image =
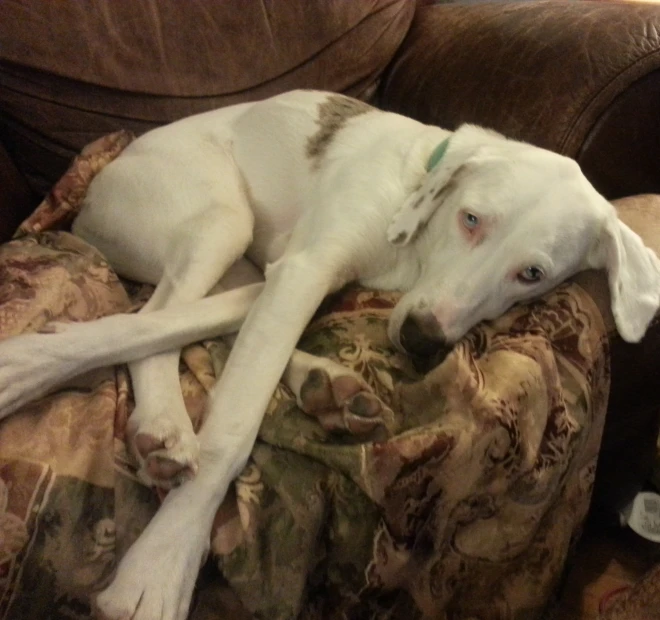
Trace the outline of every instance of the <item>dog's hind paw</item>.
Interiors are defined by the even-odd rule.
[[[171,489],[194,477],[198,470],[199,452],[199,442],[191,427],[182,428],[174,422],[161,416],[142,424],[129,422],[129,442],[132,447],[139,464],[138,476],[144,483],[164,489]]]
[[[319,423],[328,431],[348,433],[354,435],[369,435],[375,432],[380,434],[387,433],[386,419],[390,410],[364,383],[361,379],[349,371],[338,366],[337,373],[322,367],[311,368],[302,384],[298,397],[299,403],[304,412],[318,419]]]

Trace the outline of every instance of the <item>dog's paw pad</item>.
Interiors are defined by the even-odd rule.
[[[195,475],[198,467],[194,464],[186,464],[164,457],[157,455],[151,455],[145,459],[143,467],[143,472],[147,474],[149,480],[157,482],[157,486],[178,486]]]
[[[146,459],[152,452],[165,449],[165,442],[162,440],[145,433],[138,433],[135,437],[134,442],[135,448],[137,452],[142,459]]]
[[[335,405],[335,400],[333,395],[332,384],[328,373],[319,368],[313,368],[308,374],[300,390],[300,397],[303,409],[308,414],[314,415],[314,412],[325,410]]]
[[[194,477],[197,471],[199,450],[198,441],[194,433],[176,430],[167,433],[137,432],[134,436],[132,442],[135,455],[140,465],[138,475],[146,484],[166,489],[171,489]]]
[[[365,385],[357,378],[352,375],[348,374],[338,376],[332,379],[332,389],[336,402],[342,402],[350,398],[365,389]]]
[[[379,428],[383,427],[386,408],[379,398],[358,378],[350,373],[333,377],[324,369],[315,368],[310,370],[300,390],[300,399],[302,408],[305,413],[316,418],[323,428],[331,432],[349,433],[355,435],[367,435]]]
[[[357,416],[364,418],[374,418],[382,414],[383,410],[383,405],[379,398],[373,393],[363,391],[356,394],[347,401],[346,406],[349,412]]]

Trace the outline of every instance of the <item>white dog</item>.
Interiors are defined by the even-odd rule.
[[[294,350],[301,333],[324,297],[352,280],[369,287],[406,291],[390,317],[389,336],[397,346],[423,352],[429,343],[454,342],[481,320],[495,318],[515,303],[540,296],[579,270],[602,267],[608,271],[614,317],[622,337],[629,341],[639,341],[660,304],[660,262],[585,179],[575,161],[473,126],[463,126],[453,134],[336,94],[300,90],[257,103],[247,103],[191,117],[150,132],[134,142],[94,179],[73,231],[97,247],[122,276],[159,285],[151,299],[139,315],[118,315],[83,324],[59,325],[48,334],[23,335],[0,344],[0,410],[4,416],[63,380],[90,368],[128,360],[137,404],[130,426],[131,441],[146,478],[173,489],[144,533],[121,561],[114,583],[96,599],[101,612],[112,620],[183,620],[187,615],[196,574],[206,552],[213,519],[230,483],[246,464],[268,402],[282,375],[307,410],[329,402],[353,415],[373,415],[382,405],[353,372]],[[206,421],[196,438],[185,410],[178,380],[179,347],[198,339],[235,332],[243,322],[230,358],[211,396]],[[219,282],[225,291],[206,297]]]

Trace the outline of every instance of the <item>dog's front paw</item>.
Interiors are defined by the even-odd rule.
[[[198,523],[183,529],[175,514],[168,524],[162,521],[154,528],[154,521],[130,549],[120,563],[114,580],[111,585],[97,596],[95,604],[98,617],[104,620],[186,620],[198,572],[208,550],[208,532]]]
[[[310,369],[300,388],[298,398],[299,404],[305,413],[316,418],[325,429],[334,432],[347,432],[354,435],[369,435],[376,431],[386,433],[386,419],[390,410],[356,374],[339,366],[332,365],[326,368],[318,367]]]
[[[194,477],[198,469],[199,455],[199,443],[190,423],[181,424],[164,414],[141,422],[139,414],[134,412],[129,423],[128,433],[129,441],[139,465],[138,475],[144,483],[166,489],[171,489]]]

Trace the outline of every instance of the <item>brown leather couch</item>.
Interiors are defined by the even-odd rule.
[[[302,87],[344,92],[429,123],[451,128],[472,121],[576,158],[591,181],[608,199],[660,190],[660,4],[579,0],[438,3],[408,0],[374,0],[370,2],[287,0],[264,2],[193,0],[108,0],[44,2],[40,0],[3,0],[0,4],[0,241],[6,239],[87,142],[121,127],[139,132],[193,113]],[[641,484],[653,454],[658,430],[660,392],[655,383],[660,355],[660,324],[656,322],[641,345],[626,345],[611,331],[612,383],[609,411],[597,481],[597,502],[610,508],[622,505]],[[639,232],[654,229],[660,203],[651,197],[631,214]],[[586,285],[602,291],[602,283],[592,274]]]

